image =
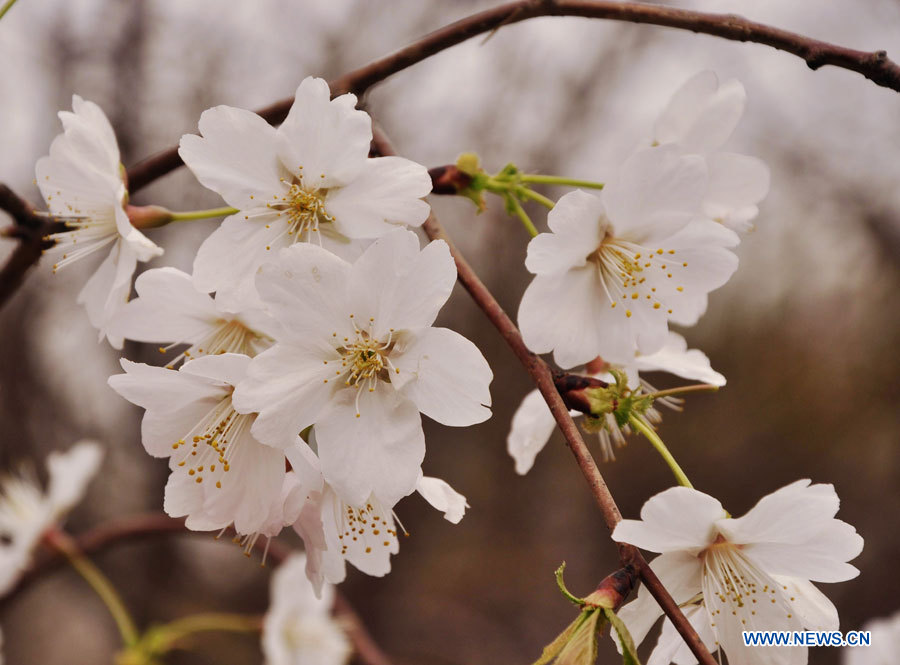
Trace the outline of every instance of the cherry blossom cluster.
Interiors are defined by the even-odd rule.
[[[428,218],[431,179],[425,167],[400,157],[369,157],[373,123],[350,93],[333,98],[324,80],[309,77],[300,84],[288,116],[277,129],[253,112],[221,105],[202,113],[198,134],[182,137],[179,154],[199,182],[227,202],[226,218],[197,250],[191,275],[172,267],[149,268],[133,281],[136,266],[163,253],[142,231],[176,218],[162,208],[130,206],[114,132],[99,106],[75,96],[72,111],[59,113],[64,127],[35,172],[50,213],[69,227],[50,236],[54,272],[101,249],[109,252],[78,297],[101,338],[120,350],[126,339],[156,344],[166,360],[160,366],[121,360],[122,371],[108,382],[121,397],[144,409],[140,436],[148,454],[169,461],[164,510],[196,531],[234,529],[248,553],[258,540],[292,528],[306,546],[276,573],[262,642],[269,662],[345,662],[350,654],[346,637],[328,616],[334,585],[345,579],[347,563],[372,576],[387,574],[403,531],[394,511],[401,499],[415,492],[456,524],[469,506],[445,480],[422,475],[426,450],[422,414],[446,426],[467,427],[490,418],[492,370],[477,347],[456,332],[433,324],[455,285],[457,270],[448,245],[440,239],[422,246],[414,230]],[[719,387],[726,379],[669,324],[692,327],[707,310],[708,294],[727,282],[739,265],[735,251],[769,189],[769,172],[762,160],[723,149],[744,112],[744,86],[703,71],[678,89],[642,145],[623,161],[596,194],[577,189],[552,202],[547,231],[529,243],[524,267],[534,275],[521,300],[517,318],[526,344],[535,353],[551,353],[559,367],[608,387],[584,416],[584,428],[597,433],[605,460],[634,428],[650,433],[661,420],[656,404],[680,408],[680,400],[658,393],[640,373],[660,371]],[[812,582],[845,581],[859,572],[847,563],[861,551],[862,540],[851,526],[835,518],[839,502],[833,487],[801,480],[766,496],[744,517],[733,519],[717,500],[688,486],[669,489],[646,501],[640,520],[622,520],[612,538],[661,554],[652,565],[711,651],[721,648],[732,663],[807,663],[803,647],[752,655],[740,641],[741,630],[834,629],[838,612]],[[0,593],[16,581],[40,535],[73,503],[100,462],[96,446],[84,444],[49,461],[51,481],[46,497],[31,482],[7,480],[0,503],[0,532],[14,534],[10,545],[0,547]],[[519,474],[527,473],[552,434],[555,420],[537,390],[516,411],[507,443]],[[620,615],[639,644],[662,613],[644,587]],[[667,619],[649,665],[696,662]],[[625,396],[640,407],[623,416],[618,401]]]

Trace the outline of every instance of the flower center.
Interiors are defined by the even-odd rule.
[[[256,414],[238,414],[232,406],[232,396],[230,392],[226,397],[213,407],[187,434],[171,445],[174,451],[180,451],[181,459],[176,465],[184,470],[200,485],[207,476],[217,489],[221,489],[226,476],[232,468],[230,462],[238,452],[239,443],[254,421]]]
[[[340,514],[335,515],[338,535],[341,547],[341,555],[346,555],[351,547],[368,555],[377,547],[383,547],[388,548],[397,543],[397,534],[392,513],[388,514],[378,502],[373,499],[364,506],[360,507],[352,507],[341,501],[338,501]]]
[[[264,336],[249,328],[239,320],[229,320],[220,319],[203,338],[173,359],[166,367],[172,369],[182,361],[186,362],[196,357],[206,355],[216,355],[226,353],[234,353],[246,355],[252,357],[258,353],[265,340]],[[175,342],[167,346],[158,348],[159,353],[165,353],[182,342]]]
[[[268,208],[277,211],[279,217],[287,216],[287,224],[283,235],[287,235],[291,244],[302,241],[309,241],[313,233],[320,239],[320,224],[334,223],[334,217],[329,214],[325,207],[325,197],[328,190],[314,187],[304,187],[299,180],[291,184],[288,192],[281,196],[275,195],[275,201],[266,204]],[[300,181],[303,179],[302,166],[298,167]]]
[[[367,328],[363,329],[357,325],[355,317],[352,313],[350,317],[354,330],[354,337],[343,337],[343,343],[335,349],[341,356],[341,368],[335,370],[335,379],[343,377],[345,387],[355,387],[358,391],[356,399],[356,416],[360,418],[359,395],[364,387],[370,392],[374,392],[379,382],[390,382],[390,372],[399,373],[399,369],[394,367],[389,356],[395,345],[394,328],[390,328],[387,335],[380,339],[374,335],[375,319],[370,317]],[[334,338],[338,337],[338,333],[333,333]],[[323,363],[335,362],[327,360]],[[330,381],[326,378],[325,383]]]
[[[612,237],[608,235],[596,250],[586,258],[595,265],[601,283],[613,309],[623,300],[625,316],[631,318],[634,308],[643,307],[658,310],[664,309],[669,315],[674,311],[665,301],[669,296],[685,291],[682,286],[672,286],[673,276],[688,266],[688,262],[676,260],[676,250],[660,248],[653,251],[635,243]]]

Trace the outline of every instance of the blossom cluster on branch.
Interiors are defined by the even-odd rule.
[[[430,215],[431,178],[426,168],[400,156],[371,157],[372,122],[351,93],[332,98],[326,81],[310,77],[301,82],[286,120],[277,129],[251,111],[220,105],[201,114],[198,135],[183,136],[178,153],[201,184],[219,194],[228,207],[184,213],[130,204],[113,128],[97,105],[75,96],[72,110],[59,113],[64,129],[37,165],[36,178],[50,215],[68,227],[47,237],[54,273],[100,250],[110,250],[78,296],[98,334],[119,350],[126,339],[156,344],[165,360],[158,366],[123,359],[109,386],[144,411],[140,434],[147,453],[169,462],[163,509],[193,530],[219,532],[232,527],[249,555],[256,543],[291,528],[305,543],[273,576],[271,609],[263,625],[262,645],[269,663],[343,663],[351,654],[347,636],[327,613],[348,564],[371,576],[387,575],[403,530],[394,508],[415,492],[452,522],[459,523],[469,505],[445,480],[422,475],[426,448],[421,415],[447,426],[468,427],[490,418],[492,370],[476,345],[451,329],[434,325],[458,278],[454,257],[443,239],[422,245],[415,231]],[[741,641],[742,630],[836,629],[837,610],[811,582],[838,582],[859,573],[849,563],[863,547],[852,526],[834,518],[840,504],[833,487],[800,480],[765,497],[745,516],[735,519],[713,498],[695,489],[657,433],[663,405],[680,411],[686,391],[724,387],[726,379],[670,325],[693,326],[707,310],[709,293],[725,284],[739,266],[736,251],[769,188],[769,172],[762,160],[723,149],[745,111],[744,86],[703,71],[678,89],[641,145],[602,184],[523,174],[512,165],[490,177],[470,158],[461,159],[465,181],[459,192],[480,203],[483,192],[500,194],[533,235],[523,266],[534,275],[517,310],[522,337],[533,353],[551,353],[571,389],[563,395],[586,431],[595,432],[605,461],[632,435],[640,432],[659,451],[680,484],[647,500],[639,520],[621,520],[612,539],[661,554],[650,565],[710,651],[722,650],[731,663],[807,663],[805,646],[752,650]],[[29,562],[33,548],[80,496],[101,462],[97,444],[84,443],[49,460],[50,484],[45,495],[32,479],[5,480],[0,506],[0,594],[11,588]],[[164,252],[144,234],[153,227],[207,217],[226,217],[198,249],[191,275],[171,267],[152,267],[133,280],[137,265]],[[555,415],[534,390],[515,414],[506,444],[519,474],[526,474],[552,435]],[[602,605],[627,663],[663,612],[643,585],[632,603]],[[698,662],[667,617],[648,664]],[[560,664],[595,653],[600,614],[592,616],[584,648],[565,646],[566,632],[549,652]],[[703,385],[657,391],[640,373],[662,371]],[[130,653],[155,656],[149,640],[139,640],[111,600]],[[521,201],[544,203],[549,231],[537,234]],[[575,187],[555,202],[532,189],[541,182]],[[106,584],[63,543],[62,548],[98,589]]]

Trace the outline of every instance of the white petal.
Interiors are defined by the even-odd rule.
[[[696,552],[711,544],[716,536],[715,523],[726,514],[718,500],[699,491],[683,487],[673,487],[658,494],[646,501],[641,511],[641,520],[624,520],[617,525],[611,537],[618,542],[625,542],[650,551],[665,552],[680,550]]]
[[[800,543],[784,542],[774,542],[752,543],[744,547],[745,553],[761,567],[774,574],[787,575],[822,582],[837,582],[855,578],[860,570],[845,562],[854,558],[863,550],[863,540],[851,525],[839,520],[831,520],[821,530],[810,539]]]
[[[554,352],[554,359],[559,366],[565,369],[589,362],[599,355],[615,360],[633,358],[635,344],[623,306],[612,308],[602,289],[596,270],[590,266],[551,276],[537,275],[523,294],[518,313],[518,321],[526,345],[536,353]]]
[[[49,479],[47,495],[53,513],[58,516],[68,511],[80,501],[84,494],[87,486],[99,469],[103,458],[103,451],[99,444],[91,441],[80,441],[65,453],[51,452],[47,459]]]
[[[107,336],[111,345],[120,350],[124,341],[109,329],[127,302],[131,287],[131,278],[136,267],[136,255],[120,241],[115,244],[107,257],[78,294],[77,302],[84,305],[91,323],[99,331],[99,339]]]
[[[198,342],[211,331],[220,317],[212,298],[194,288],[191,276],[171,266],[144,271],[135,281],[135,288],[139,297],[127,303],[112,324],[111,330],[128,339],[146,342]]]
[[[528,246],[525,266],[531,272],[537,274],[555,274],[572,268],[584,266],[587,258],[601,243],[606,230],[603,202],[598,196],[577,190],[562,196],[548,215],[548,223],[553,233],[542,233],[531,240]]]
[[[372,576],[384,576],[391,570],[391,555],[399,552],[399,544],[391,511],[383,506],[374,496],[361,505],[348,505],[338,497],[332,489],[328,488],[323,499],[322,519],[329,552],[335,551],[361,571]]]
[[[811,485],[809,480],[799,480],[764,497],[742,518],[723,520],[717,527],[731,542],[746,544],[767,542],[800,543],[805,542],[818,533],[832,520],[839,507],[839,499],[832,485],[826,484]]]
[[[350,238],[376,238],[404,225],[420,226],[428,216],[431,207],[421,198],[430,193],[432,186],[431,179],[425,167],[406,159],[391,156],[367,159],[362,172],[344,187],[329,190],[325,203],[327,212],[335,218],[334,224],[338,232]]]
[[[487,362],[477,347],[459,333],[443,328],[427,328],[416,334],[408,336],[409,343],[399,342],[389,357],[400,374],[391,374],[392,381],[397,378],[400,392],[413,402],[422,413],[447,426],[467,426],[482,422],[490,417],[491,397],[489,387],[493,374]]]
[[[694,665],[698,662],[683,639],[668,618],[663,621],[661,634],[651,655],[645,665],[668,665],[673,662],[679,665]],[[706,608],[701,604],[694,604],[683,608],[683,613],[711,652],[715,651],[715,636],[710,625],[710,619]]]
[[[390,386],[380,385],[370,394],[365,388],[341,390],[333,399],[328,410],[316,422],[316,435],[323,474],[339,496],[350,505],[363,505],[372,493],[384,504],[392,506],[401,498],[412,492],[418,479],[425,450],[425,445],[419,412],[414,404],[398,395]]]
[[[702,200],[707,188],[707,168],[703,158],[695,155],[683,155],[674,147],[642,148],[628,158],[603,190],[602,196],[615,237],[642,244],[654,244],[657,240],[671,236],[699,214]]]
[[[774,575],[774,579],[785,588],[783,593],[789,600],[794,611],[800,619],[804,628],[808,630],[833,631],[839,629],[839,618],[837,610],[834,605],[821,591],[808,581],[800,578],[785,577]]]
[[[460,522],[469,506],[465,497],[457,492],[444,480],[438,478],[422,476],[415,487],[418,493],[435,509],[444,513],[444,518],[455,525]]]
[[[280,246],[276,239],[284,236],[286,222],[277,217],[277,213],[253,213],[250,219],[245,219],[245,213],[239,213],[226,218],[218,228],[201,244],[193,265],[193,280],[196,288],[205,292],[217,292],[217,300],[222,308],[233,311],[239,303],[255,297],[254,278],[260,266],[267,261],[274,260]]]
[[[234,390],[233,401],[235,409],[242,413],[259,412],[252,430],[255,437],[264,444],[284,448],[295,446],[300,432],[317,420],[331,397],[332,387],[328,381],[333,372],[323,359],[340,360],[336,353],[329,358],[315,349],[278,344],[252,359],[248,372],[249,376]]]
[[[729,80],[720,87],[714,72],[704,71],[687,81],[675,94],[656,124],[654,135],[655,140],[660,143],[676,142],[692,152],[703,152],[717,149],[729,138],[742,115],[746,99],[746,94],[742,85],[737,80]]]
[[[707,215],[736,231],[735,224],[745,228],[752,217],[748,218],[744,211],[752,210],[757,211],[756,205],[768,194],[770,183],[770,172],[766,164],[757,158],[733,153],[713,153],[707,157],[709,172],[709,187],[704,202],[704,210]]]
[[[648,355],[639,355],[635,358],[634,365],[639,371],[665,371],[686,379],[700,381],[717,386],[723,386],[727,383],[725,377],[711,368],[709,359],[703,352],[696,349],[687,349],[687,344],[682,335],[669,331],[666,345],[658,352]]]
[[[244,210],[256,207],[276,195],[281,195],[290,187],[280,179],[290,175],[282,167],[278,158],[277,131],[256,113],[242,109],[221,105],[206,110],[200,115],[199,127],[202,137],[190,134],[182,136],[178,153],[203,186],[218,193],[231,206]]]
[[[331,100],[328,85],[322,78],[306,77],[298,87],[294,102],[284,122],[277,131],[279,157],[286,168],[293,173],[301,173],[304,188],[327,188],[346,185],[359,175],[365,166],[372,137],[371,120],[367,113],[355,109],[356,99],[355,95],[345,94]]]
[[[532,468],[536,456],[548,442],[556,426],[556,422],[543,397],[538,390],[532,390],[523,400],[513,417],[510,431],[507,440],[507,451],[515,461],[516,472],[523,476]]]
[[[131,222],[126,212],[121,206],[117,206],[114,210],[117,230],[122,239],[122,243],[127,245],[135,255],[138,261],[145,262],[164,253],[164,250],[151,241],[140,231],[132,226]]]
[[[373,242],[353,265],[347,285],[351,310],[362,327],[371,317],[375,337],[382,338],[392,328],[396,330],[412,329],[430,326],[449,297],[456,279],[456,268],[446,243],[441,240],[433,241],[420,251],[418,238],[411,231],[397,230]]]
[[[281,338],[307,343],[311,340],[331,340],[353,335],[353,323],[349,316],[352,312],[347,302],[346,294],[351,265],[322,248],[306,243],[298,243],[292,247],[280,251],[271,263],[264,266],[256,280],[257,288],[270,313],[285,331]]]
[[[225,353],[211,356],[205,356],[191,360],[183,365],[179,372],[186,374],[201,377],[233,386],[237,386],[246,376],[251,359],[247,355],[232,353]]]

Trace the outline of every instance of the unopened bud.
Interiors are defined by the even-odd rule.
[[[574,374],[562,373],[554,376],[554,383],[564,402],[569,409],[580,411],[589,415],[594,415],[594,403],[597,399],[590,397],[598,388],[601,392],[609,387],[608,383],[593,377]]]
[[[636,572],[634,567],[629,564],[604,578],[595,591],[583,599],[586,605],[613,610],[617,610],[623,603],[632,590],[636,581]]]
[[[172,221],[173,217],[172,213],[165,208],[157,205],[140,206],[135,206],[128,204],[125,209],[132,226],[140,230],[162,226]]]

